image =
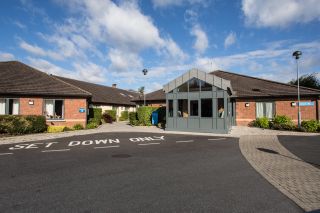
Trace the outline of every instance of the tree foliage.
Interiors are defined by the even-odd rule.
[[[300,86],[308,87],[309,88],[320,89],[320,82],[316,75],[316,73],[314,73],[310,74],[303,75],[299,78],[299,82]],[[297,85],[297,81],[298,80],[294,79],[290,81],[289,84],[293,85]]]

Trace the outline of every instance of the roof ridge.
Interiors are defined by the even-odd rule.
[[[73,87],[86,93],[92,96],[92,93],[89,92],[85,90],[74,85],[64,81],[61,79],[60,79],[54,75],[50,74],[49,76],[55,79],[56,80],[57,80],[63,83]]]
[[[286,83],[275,81],[267,79],[260,78],[252,76],[244,75],[245,74],[240,74],[228,71],[218,70],[216,70],[209,73],[214,75],[214,72],[222,72],[226,73],[240,76],[254,79],[259,80],[265,81],[269,82],[283,85],[297,88],[297,85],[293,85]],[[320,90],[318,89],[311,88],[302,86],[298,86],[301,88],[313,91],[320,92]]]

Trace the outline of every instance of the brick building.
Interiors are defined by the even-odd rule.
[[[131,92],[125,90],[74,80],[46,74],[27,65],[16,61],[9,62],[0,62],[0,115],[8,114],[17,115],[45,115],[48,125],[66,126],[71,127],[77,124],[86,125],[88,112],[88,107],[100,107],[103,109],[116,109],[119,115],[122,110],[135,110],[135,104],[130,100],[136,97],[137,93]]]

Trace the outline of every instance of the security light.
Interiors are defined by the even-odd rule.
[[[299,59],[302,54],[302,52],[300,51],[296,51],[291,55],[294,57],[296,58],[294,59]]]
[[[144,75],[147,75],[148,71],[147,69],[143,69],[142,71]]]

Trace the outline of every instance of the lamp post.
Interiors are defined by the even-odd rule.
[[[297,76],[297,80],[298,96],[298,127],[301,128],[301,119],[300,104],[300,95],[299,80],[299,69],[298,60],[302,54],[302,52],[300,51],[296,51],[294,52],[293,52],[292,56],[295,57],[296,61]]]
[[[143,75],[147,75],[148,71],[147,69],[143,69],[142,71]],[[145,92],[145,86],[144,89],[143,93],[144,97],[144,106],[146,106]]]

